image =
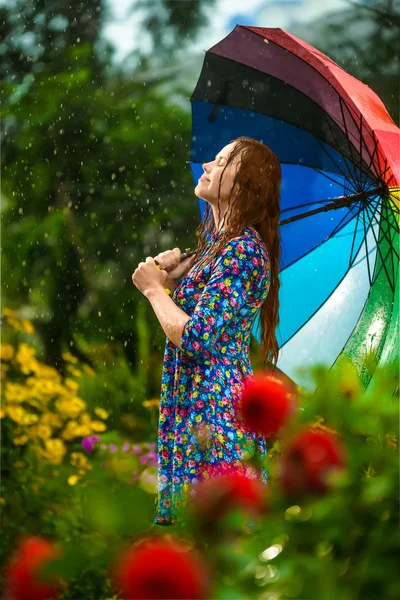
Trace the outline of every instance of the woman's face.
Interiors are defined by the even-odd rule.
[[[232,151],[236,143],[232,142],[220,150],[214,160],[203,164],[204,175],[198,181],[198,183],[194,190],[196,195],[213,206],[218,208],[218,190],[223,170]],[[227,208],[229,196],[233,185],[234,178],[239,167],[240,159],[239,154],[230,165],[226,169],[223,175],[220,192],[220,205]]]

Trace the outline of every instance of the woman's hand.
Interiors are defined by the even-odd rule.
[[[190,269],[196,257],[195,253],[181,262],[181,250],[177,247],[172,250],[165,251],[154,257],[160,265],[160,268],[166,270],[168,273],[168,280],[169,280],[176,284]]]
[[[132,281],[134,284],[142,293],[146,297],[149,290],[160,288],[164,289],[164,285],[168,275],[167,271],[157,267],[155,263],[155,259],[151,257],[147,257],[145,262],[140,262],[137,269],[135,271],[132,276]]]

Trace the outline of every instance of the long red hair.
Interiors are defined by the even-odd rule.
[[[267,145],[250,137],[242,136],[231,141],[236,143],[221,175],[218,193],[218,222],[220,222],[220,192],[224,171],[237,155],[241,153],[241,163],[235,177],[228,201],[228,205],[224,221],[225,229],[210,245],[205,236],[217,231],[209,202],[205,210],[205,217],[196,229],[197,241],[196,258],[192,267],[197,269],[198,264],[204,267],[215,258],[229,240],[241,234],[246,227],[251,226],[259,233],[267,249],[271,272],[269,292],[261,308],[260,321],[262,329],[260,347],[265,367],[267,362],[276,367],[279,351],[276,335],[276,330],[279,320],[279,302],[278,295],[280,284],[278,275],[280,262],[280,234],[278,225],[280,217],[280,206],[281,166],[278,158]],[[233,206],[231,202],[232,194],[235,189]]]

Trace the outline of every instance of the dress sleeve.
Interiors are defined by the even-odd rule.
[[[191,358],[206,358],[218,351],[217,340],[221,337],[228,326],[244,307],[248,306],[248,316],[258,309],[257,300],[254,295],[260,288],[268,263],[254,242],[241,238],[233,238],[221,251],[215,261],[211,276],[203,290],[199,300],[190,319],[184,324],[181,341],[182,351]]]

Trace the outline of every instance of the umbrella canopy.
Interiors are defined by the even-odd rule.
[[[302,40],[279,28],[262,28],[237,25],[229,35],[206,52],[200,77],[191,98],[192,114],[191,170],[196,183],[203,171],[202,164],[211,160],[223,145],[242,135],[249,136],[267,144],[280,159],[282,170],[280,233],[281,247],[278,342],[280,350],[277,366],[299,385],[311,392],[316,383],[304,371],[318,363],[333,366],[341,352],[350,357],[366,387],[371,381],[373,371],[365,362],[366,353],[374,353],[375,365],[393,361],[397,357],[399,325],[398,311],[400,132],[379,98],[370,88],[347,73],[331,59]],[[261,327],[258,314],[251,332],[260,344]],[[204,216],[205,202],[199,198],[200,212]]]

